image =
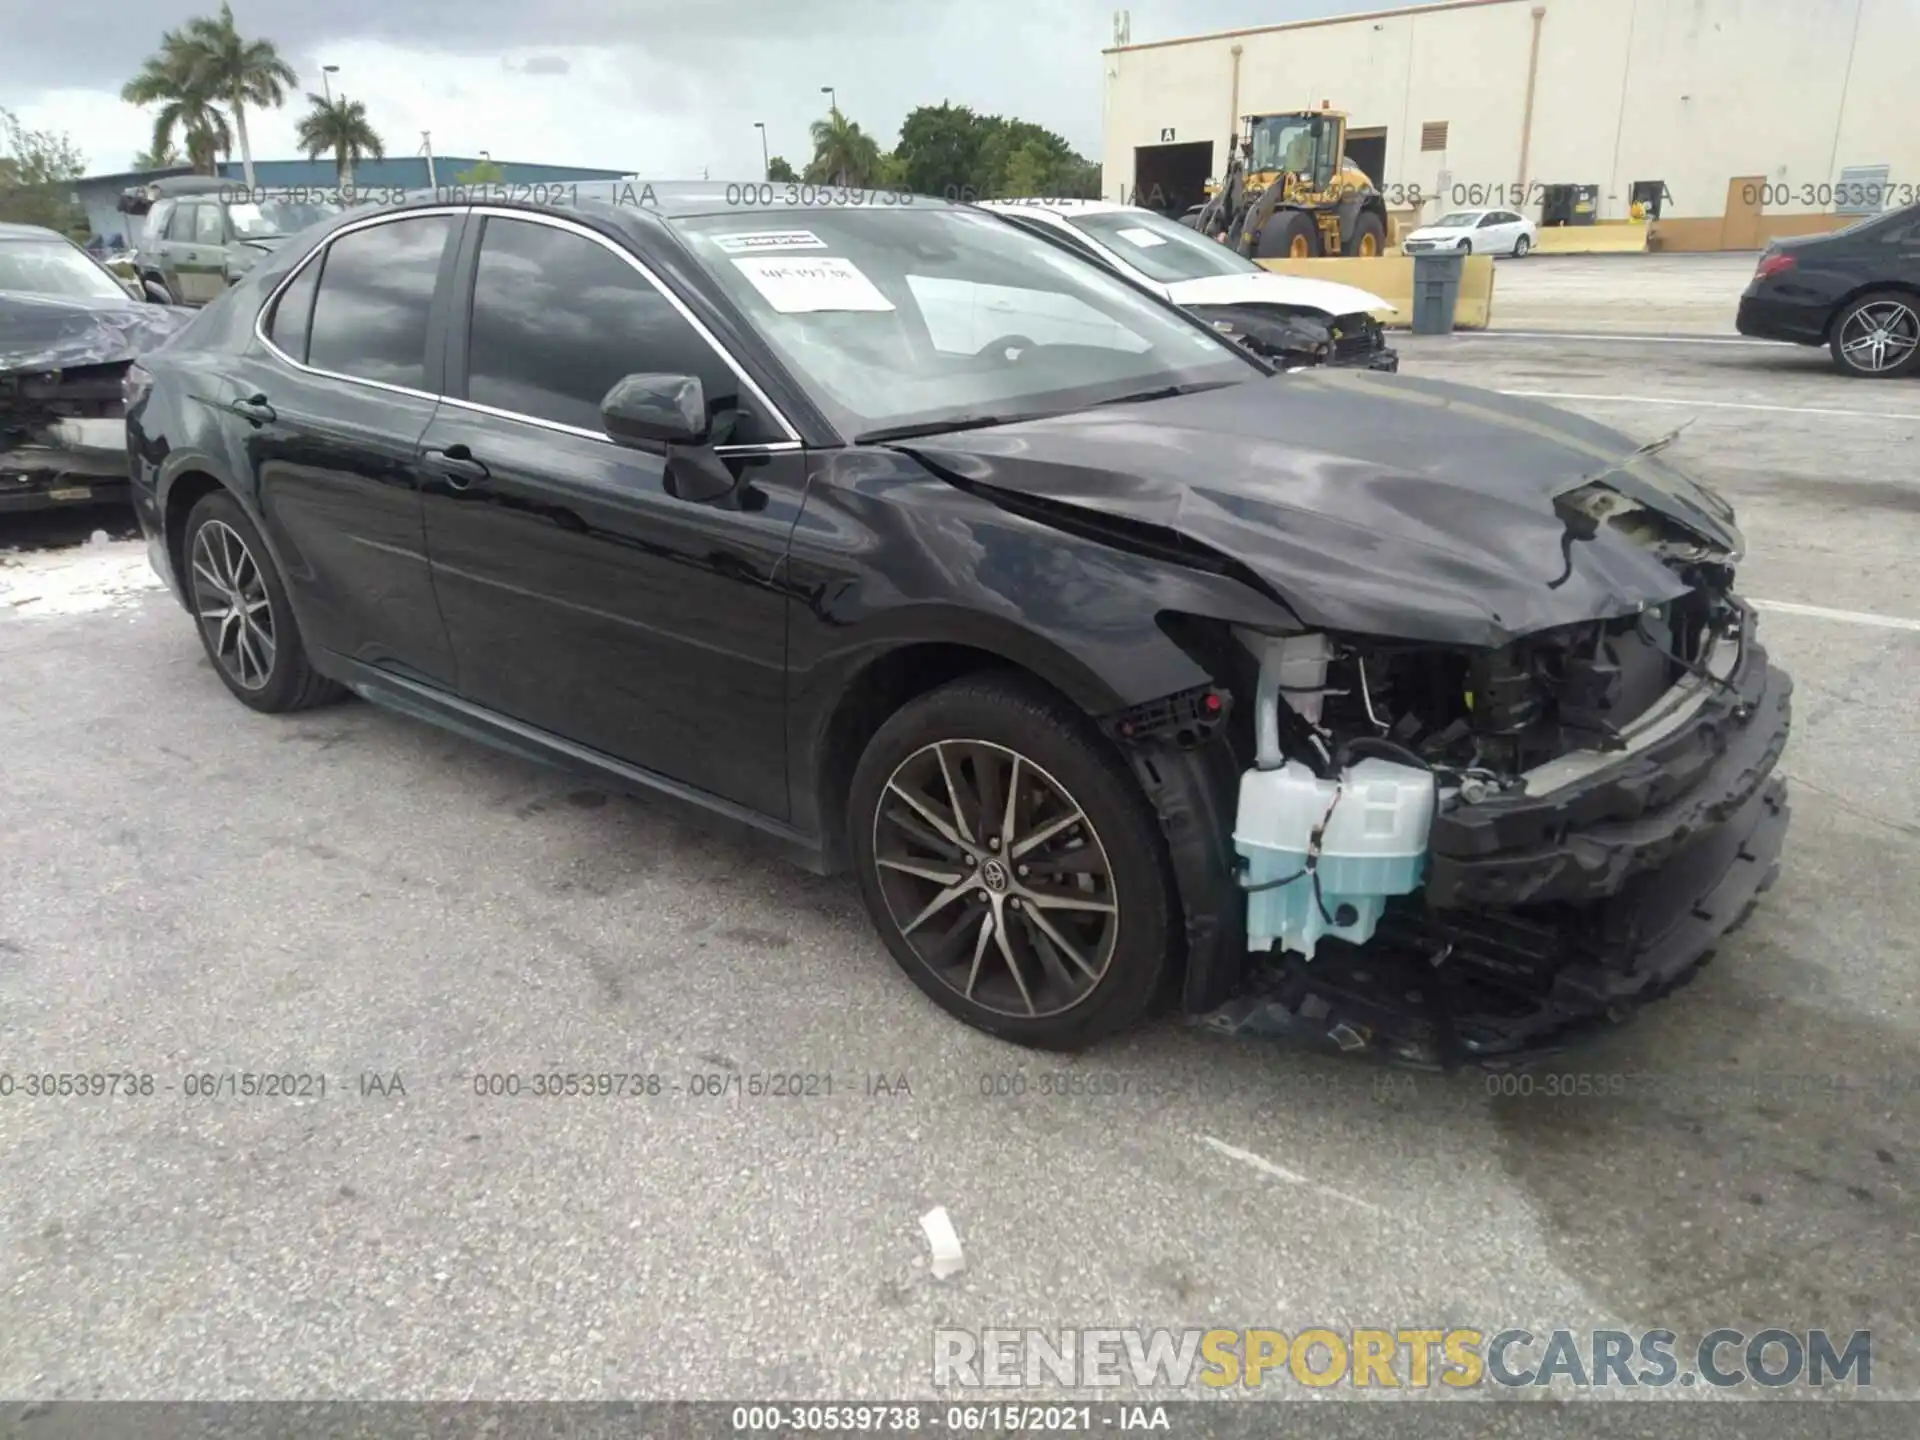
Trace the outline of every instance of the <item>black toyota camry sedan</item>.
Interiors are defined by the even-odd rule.
[[[544,207],[470,197],[358,210],[269,257],[129,378],[135,498],[155,564],[184,604],[223,684],[255,711],[290,712],[348,692],[769,838],[818,871],[852,869],[884,943],[915,984],[962,1020],[1019,1043],[1076,1048],[1171,1004],[1227,1028],[1271,1028],[1416,1064],[1513,1062],[1686,980],[1773,878],[1787,814],[1775,765],[1787,734],[1790,681],[1770,664],[1733,582],[1742,544],[1729,506],[1651,446],[1569,414],[1440,381],[1329,368],[1286,374],[1127,280],[971,207],[898,195],[746,188],[702,184]]]

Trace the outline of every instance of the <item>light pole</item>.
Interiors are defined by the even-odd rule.
[[[754,122],[755,128],[759,131],[762,142],[763,156],[763,182],[770,178],[770,163],[767,134],[765,122]]]
[[[821,92],[827,94],[830,99],[830,109],[837,111],[837,96],[834,87],[829,85],[822,85]]]
[[[331,105],[331,96],[330,83],[328,77],[337,72],[340,68],[336,63],[322,66],[323,94],[329,106]]]

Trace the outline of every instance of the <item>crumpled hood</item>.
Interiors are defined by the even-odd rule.
[[[1333,317],[1364,312],[1394,312],[1396,308],[1379,296],[1346,284],[1272,272],[1255,274],[1208,276],[1165,285],[1170,300],[1184,307],[1259,304],[1280,304],[1320,310]]]
[[[1102,407],[1044,420],[895,442],[956,482],[1019,494],[1162,528],[1238,562],[1278,593],[1306,624],[1335,631],[1489,648],[1541,629],[1628,614],[1683,594],[1686,587],[1652,552],[1610,526],[1573,543],[1553,504],[1555,497],[1596,480],[1730,552],[1741,547],[1729,508],[1656,455],[1631,459],[1639,443],[1615,430],[1549,406],[1453,383],[1353,370],[1316,369],[1160,401]]]
[[[162,344],[195,316],[192,309],[126,300],[88,300],[8,292],[0,294],[0,371],[42,371],[127,361]]]

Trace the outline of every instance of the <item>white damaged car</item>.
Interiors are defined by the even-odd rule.
[[[1395,313],[1395,307],[1377,295],[1349,285],[1274,272],[1173,219],[1146,208],[1094,200],[1010,199],[985,202],[982,207],[1021,227],[1046,236],[1118,272],[1204,318],[1268,358],[1290,366],[1325,364],[1397,371],[1398,354],[1388,346],[1380,316]]]

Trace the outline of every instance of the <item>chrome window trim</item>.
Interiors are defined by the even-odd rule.
[[[617,446],[621,444],[606,433],[519,412],[448,396],[439,396],[442,404],[517,422],[542,429]],[[795,452],[804,448],[799,439],[751,444],[712,446],[715,455]]]
[[[446,404],[608,444],[619,444],[605,433],[445,395],[332,371],[293,359],[275,345],[265,331],[266,315],[273,313],[283,292],[339,238],[377,225],[433,216],[482,215],[529,221],[578,234],[601,245],[627,263],[648,282],[697,333],[788,436],[787,440],[757,444],[714,447],[717,454],[783,453],[804,448],[796,428],[704,324],[673,294],[643,262],[619,245],[586,226],[554,216],[496,206],[449,206],[385,213],[348,224],[331,233],[280,281],[257,312],[253,329],[256,338],[275,358],[303,373]]]
[[[443,397],[426,391],[332,371],[293,359],[273,343],[265,331],[265,317],[275,311],[281,296],[309,265],[313,264],[340,238],[378,225],[434,216],[460,217],[465,213],[461,207],[447,206],[385,213],[347,224],[332,232],[292,269],[273,290],[257,312],[253,328],[256,339],[277,359],[302,373],[431,401],[440,401]]]
[[[495,206],[475,205],[469,211],[476,216],[493,216],[545,225],[588,238],[625,262],[647,281],[694,330],[787,436],[787,441],[798,449],[800,433],[713,333],[658,277],[643,261],[622,246],[589,227],[559,216]],[[494,409],[493,413],[542,423],[539,418]],[[580,432],[579,427],[556,427]]]

